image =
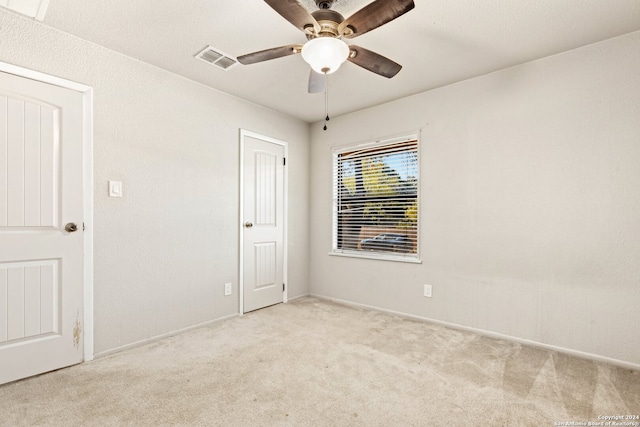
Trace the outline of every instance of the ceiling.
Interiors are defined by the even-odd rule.
[[[346,62],[329,80],[330,112],[334,116],[384,103],[396,99],[634,31],[640,30],[640,0],[415,0],[415,9],[382,27],[349,41],[388,57],[405,67],[393,79],[387,79]],[[304,35],[261,0],[51,0],[44,20],[45,24],[236,96],[309,122],[324,118],[324,95],[307,93],[309,67],[298,54],[252,65],[238,65],[224,71],[196,59],[194,55],[209,45],[233,57],[258,50],[307,41]],[[347,18],[371,0],[337,0],[333,8]],[[317,9],[313,0],[299,0],[311,11]]]

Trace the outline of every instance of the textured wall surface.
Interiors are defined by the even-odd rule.
[[[312,125],[311,224],[311,293],[433,319],[640,365],[640,226],[640,31],[331,120],[329,130],[323,133],[320,122]],[[331,246],[331,148],[416,130],[421,129],[421,261],[419,265],[328,256]],[[422,297],[424,283],[433,284],[433,299]]]
[[[289,298],[308,293],[308,126],[303,122],[238,99],[8,12],[0,11],[0,60],[88,85],[94,87],[94,101],[95,249],[95,352],[99,353],[238,312],[239,129],[245,129],[289,142]],[[107,180],[123,181],[123,199],[107,198]],[[233,296],[223,297],[224,282],[233,282]]]
[[[640,365],[640,342],[636,328],[640,321],[640,191],[640,36],[638,32],[342,117],[334,117],[326,133],[315,123],[310,134],[304,123],[213,90],[9,12],[0,12],[0,60],[82,83],[94,87],[95,259],[95,341],[97,354],[237,312],[239,128],[244,128],[289,142],[289,297],[306,294],[309,269],[312,293],[498,333]],[[419,130],[421,134],[421,261],[420,265],[331,257],[331,147]],[[107,180],[124,181],[124,199],[107,198]],[[432,299],[421,297],[424,282],[434,285]],[[222,285],[232,280],[234,296],[223,298]]]

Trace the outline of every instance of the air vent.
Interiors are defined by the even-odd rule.
[[[237,64],[237,60],[226,54],[207,45],[207,47],[194,56],[194,57],[203,61],[216,67],[226,71],[232,67]]]

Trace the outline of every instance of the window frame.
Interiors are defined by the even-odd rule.
[[[405,133],[401,136],[389,137],[380,140],[335,147],[332,148],[332,218],[332,247],[329,255],[334,256],[411,263],[421,263],[420,252],[421,243],[420,230],[422,211],[420,204],[421,195],[420,191],[421,185],[421,149],[420,132]],[[338,163],[340,160],[340,155],[351,152],[363,150],[368,150],[408,141],[416,141],[417,167],[416,199],[418,207],[418,212],[416,224],[416,252],[409,254],[399,255],[393,252],[377,251],[367,251],[359,249],[348,249],[338,248],[338,213],[339,195],[338,185],[339,181],[338,170]]]

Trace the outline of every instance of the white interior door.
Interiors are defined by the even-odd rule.
[[[82,94],[72,90],[0,72],[0,384],[78,363],[83,360],[83,235]]]
[[[271,142],[257,135],[244,133],[242,138],[243,144],[243,304],[243,313],[278,303],[283,302],[284,288],[285,217],[284,210],[284,146],[278,143]]]

